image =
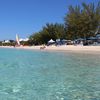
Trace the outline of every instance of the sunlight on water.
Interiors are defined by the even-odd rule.
[[[52,52],[40,51],[17,50],[13,49],[0,49],[0,100],[100,100],[100,55],[83,54],[67,53]]]

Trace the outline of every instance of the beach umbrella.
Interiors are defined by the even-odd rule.
[[[81,38],[79,38],[75,40],[79,41],[83,41],[85,39]]]
[[[54,43],[55,41],[51,39],[51,40],[48,41],[48,43]]]
[[[91,37],[87,39],[94,40],[97,38],[95,37]]]

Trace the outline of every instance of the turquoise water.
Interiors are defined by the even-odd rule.
[[[7,49],[0,49],[0,100],[100,100],[100,55],[82,54],[68,53],[61,52],[56,52],[36,51],[23,50]]]

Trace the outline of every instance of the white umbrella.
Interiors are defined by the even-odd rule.
[[[51,39],[51,40],[48,41],[48,43],[54,43],[55,41]]]

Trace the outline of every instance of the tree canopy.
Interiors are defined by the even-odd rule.
[[[69,6],[69,9],[67,13],[64,18],[64,24],[60,24],[56,23],[55,24],[51,23],[52,24],[48,23],[44,26],[43,26],[42,30],[38,31],[40,32],[33,33],[30,37],[30,43],[33,44],[38,45],[43,44],[47,44],[47,42],[51,39],[55,40],[58,39],[68,39],[73,40],[79,38],[85,38],[85,39],[91,36],[95,36],[95,34],[96,34],[99,29],[100,31],[100,2],[98,2],[96,6],[94,3],[92,3],[88,4],[84,3],[83,2],[81,6],[77,5],[78,6]]]
[[[100,3],[99,1],[97,5],[96,5],[93,3],[88,4],[84,3],[83,2],[81,8],[79,5],[74,7],[72,6],[69,7],[69,12],[66,14],[65,19],[65,24],[67,32],[66,31],[67,38],[71,39],[82,38],[87,38],[91,36],[94,36],[95,35],[95,31],[97,30],[100,25]]]
[[[65,29],[63,24],[57,24],[59,23],[54,24],[50,23],[52,24],[47,23],[40,32],[34,33],[30,36],[30,40],[32,40],[35,45],[43,44],[47,44],[47,43],[50,39],[54,39],[53,40],[65,38]]]

